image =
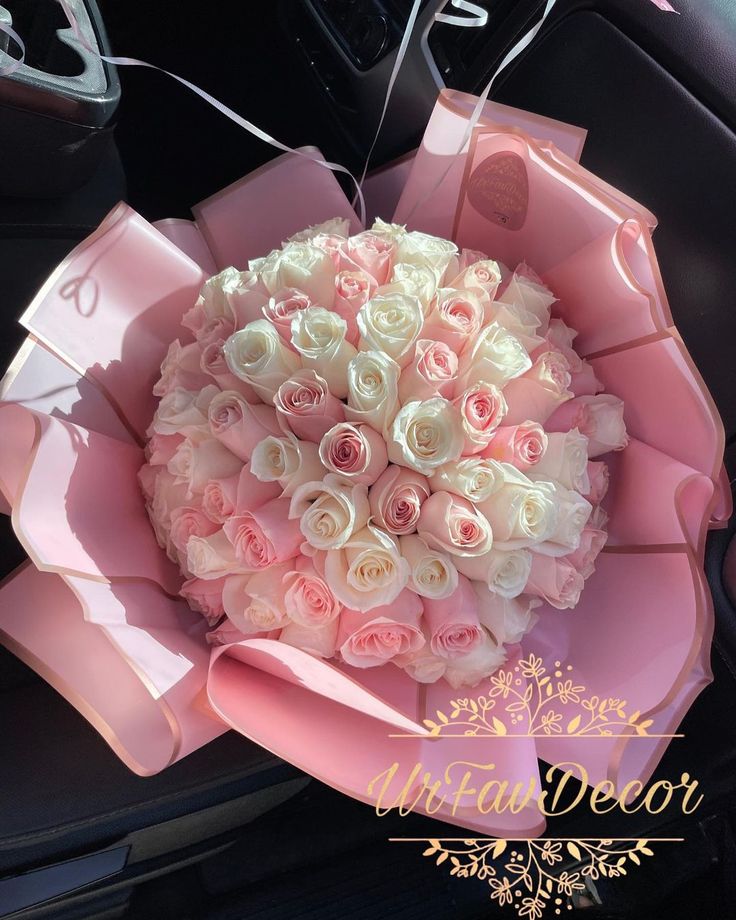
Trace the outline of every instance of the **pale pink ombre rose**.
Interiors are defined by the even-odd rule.
[[[324,466],[335,473],[352,481],[366,485],[372,485],[386,468],[388,464],[387,448],[383,437],[371,427],[363,424],[355,425],[343,421],[327,431],[320,442],[319,455]]]
[[[338,648],[343,661],[352,667],[363,668],[377,667],[399,658],[415,653],[425,646],[426,641],[420,625],[423,607],[422,603],[417,595],[405,590],[392,605],[373,608],[368,614],[346,608],[341,615],[338,636]]]
[[[533,420],[544,424],[557,408],[574,396],[569,388],[571,384],[570,364],[562,353],[555,351],[547,351],[540,355],[529,370],[506,384],[504,394],[508,407],[506,421],[508,425],[519,424],[527,420]]]
[[[240,474],[226,478],[210,480],[205,487],[202,496],[202,511],[212,521],[220,524],[224,523],[236,511],[237,492],[240,479]]]
[[[324,569],[325,577],[337,599],[346,607],[353,610],[368,611],[394,602],[408,584],[410,576],[409,564],[402,556],[396,538],[370,522],[363,529],[353,534],[342,549],[328,551],[324,559]]]
[[[193,433],[201,432],[207,425],[209,407],[212,401],[220,392],[216,385],[208,385],[198,392],[190,391],[177,387],[167,393],[161,400],[146,434],[150,438],[154,434],[187,436]]]
[[[379,525],[395,535],[405,535],[413,533],[416,529],[422,504],[431,495],[428,481],[424,476],[412,470],[394,465],[390,465],[370,488],[368,496],[372,517]]]
[[[252,469],[250,463],[246,463],[243,467],[238,478],[235,502],[235,515],[253,510],[282,495],[282,486],[279,482],[262,481],[257,478]]]
[[[185,440],[184,436],[176,435],[161,435],[155,434],[151,438],[146,446],[145,452],[148,462],[153,466],[166,466],[175,454],[178,448]]]
[[[174,509],[171,514],[170,523],[170,539],[183,559],[186,559],[187,543],[192,536],[204,537],[212,535],[220,529],[220,525],[211,521],[198,507],[182,506]]]
[[[543,427],[535,422],[529,421],[522,424],[513,426],[503,426],[497,429],[487,447],[482,452],[482,457],[511,464],[520,470],[526,471],[532,468],[541,461],[547,449],[548,439]]]
[[[228,618],[243,634],[268,633],[279,629],[289,621],[284,608],[284,595],[283,578],[288,564],[272,566],[255,573],[229,577],[225,581],[223,589],[223,607]]]
[[[486,553],[492,546],[493,538],[490,524],[476,509],[472,503],[456,495],[441,491],[433,494],[423,503],[417,528],[418,535],[431,547],[458,556],[477,556]]]
[[[322,626],[314,627],[304,627],[292,621],[286,623],[279,634],[279,641],[288,645],[298,648],[304,652],[318,658],[330,659],[335,657],[339,621],[335,619]]]
[[[573,552],[564,557],[580,574],[586,580],[595,572],[595,561],[605,545],[607,540],[606,530],[590,526],[586,526],[581,533],[578,548]]]
[[[437,656],[446,660],[452,660],[463,657],[474,651],[483,643],[483,633],[478,614],[478,600],[470,582],[466,577],[459,575],[457,587],[451,596],[441,599],[424,597],[424,622],[429,633],[430,650]]]
[[[210,626],[215,626],[224,613],[222,596],[225,579],[206,580],[194,578],[186,581],[182,586],[180,592],[193,610],[202,614]]]
[[[458,274],[462,273],[466,269],[475,263],[488,261],[488,255],[482,251],[465,248],[463,248],[458,256]]]
[[[284,497],[271,500],[256,510],[242,513],[226,522],[223,529],[234,549],[236,558],[243,564],[252,569],[265,568],[274,564],[287,561],[299,555],[302,536],[298,522],[288,518],[290,500]]]
[[[570,562],[563,558],[557,558],[533,552],[531,571],[526,588],[526,593],[539,597],[557,609],[561,610],[574,608],[578,603],[584,584],[584,577]]]
[[[154,395],[160,397],[177,388],[193,391],[199,391],[211,382],[202,371],[200,365],[200,346],[195,343],[183,346],[178,339],[171,344],[161,365],[161,377],[154,386],[152,391]]]
[[[625,449],[629,441],[624,420],[624,403],[614,395],[602,394],[601,395],[577,397],[563,404],[548,420],[547,427],[549,431],[568,431],[575,427],[588,438],[588,453],[591,459],[612,451]]]
[[[262,482],[278,482],[283,489],[283,495],[289,497],[303,484],[314,481],[325,474],[325,470],[319,458],[318,446],[312,442],[299,440],[293,435],[289,434],[281,438],[270,436],[261,441],[254,449],[250,463],[251,472]]]
[[[236,330],[235,322],[231,319],[226,317],[217,317],[206,322],[197,333],[196,337],[199,347],[203,350],[210,344],[214,342],[227,340]]]
[[[341,612],[342,606],[337,600],[326,581],[319,575],[312,560],[300,556],[296,561],[294,569],[286,573],[283,578],[285,610],[291,620],[302,627],[310,629],[319,629],[335,621]]]
[[[224,340],[217,340],[209,344],[202,350],[200,358],[200,365],[202,372],[211,376],[221,390],[238,392],[251,404],[261,401],[251,386],[231,373],[224,354]]]
[[[478,296],[471,291],[459,292],[447,289],[441,289],[434,298],[424,325],[423,334],[426,338],[446,343],[449,347],[459,354],[464,348],[479,332],[483,323],[483,308]]]
[[[376,287],[376,283],[370,275],[363,271],[340,271],[335,280],[335,297],[332,310],[346,320],[347,326],[346,340],[353,345],[357,344],[360,335],[357,323],[357,315],[362,306],[372,297]]]
[[[394,659],[394,663],[407,673],[411,679],[419,683],[429,684],[437,682],[444,676],[447,668],[447,661],[433,654],[427,642],[427,637],[425,632],[425,645],[416,651]]]
[[[270,298],[267,304],[262,308],[264,317],[271,322],[278,331],[281,338],[289,348],[293,348],[291,341],[291,322],[298,312],[312,306],[312,300],[307,294],[295,288],[283,288]]]
[[[304,538],[313,549],[322,551],[340,548],[346,544],[354,532],[363,529],[371,515],[365,486],[329,473],[322,480],[309,482],[297,488],[292,498],[289,513],[291,518],[298,521]]]
[[[344,406],[342,402],[330,393],[326,381],[313,370],[305,369],[297,372],[279,388],[274,398],[274,403],[280,424],[285,431],[292,432],[298,439],[319,443],[326,432],[345,418]]]
[[[414,360],[402,371],[399,381],[399,400],[402,405],[408,402],[418,400],[427,400],[437,396],[450,397],[458,370],[458,357],[446,342],[421,339],[415,345]]]
[[[584,497],[594,506],[598,505],[602,502],[608,491],[609,485],[610,475],[608,467],[606,463],[602,461],[589,461],[587,467],[587,471],[590,487],[587,493],[584,493]]]
[[[486,448],[507,412],[507,405],[502,391],[496,386],[480,382],[466,390],[452,402],[458,408],[462,422],[465,441],[463,451],[463,456],[478,454]]]
[[[383,285],[387,282],[391,274],[393,262],[397,249],[396,244],[392,241],[369,231],[350,237],[343,249],[343,260],[342,265],[346,270],[354,267],[367,273],[374,279],[377,285]]]
[[[167,469],[174,477],[176,483],[185,486],[188,500],[194,495],[201,495],[206,485],[211,479],[227,477],[238,474],[242,466],[242,461],[216,439],[207,436],[194,440],[186,439],[180,444],[167,464]]]
[[[590,483],[588,468],[588,445],[587,438],[575,429],[568,432],[554,432],[547,434],[547,447],[543,456],[527,473],[529,478],[556,482],[568,489],[572,489],[584,495],[590,490]]]
[[[213,436],[244,462],[249,460],[256,445],[268,435],[280,436],[282,431],[277,419],[276,411],[273,407],[260,404],[250,405],[241,394],[234,391],[226,391],[217,395],[209,405],[208,416],[210,430]]]
[[[473,262],[463,269],[451,283],[451,287],[463,290],[474,291],[493,300],[496,296],[496,292],[501,282],[501,271],[497,262],[487,259]]]
[[[507,657],[505,648],[495,642],[486,629],[482,630],[481,641],[477,647],[467,655],[447,661],[447,666],[444,676],[448,684],[455,690],[465,687],[471,688],[476,686],[494,672],[505,662]]]

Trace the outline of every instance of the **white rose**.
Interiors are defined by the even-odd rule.
[[[317,550],[339,549],[346,544],[354,532],[365,527],[369,519],[370,511],[366,487],[346,480],[334,474],[326,474],[323,480],[306,483],[296,489],[291,501],[289,518],[300,518],[300,528],[307,542]]]
[[[492,323],[483,329],[474,342],[468,345],[460,356],[460,366],[458,378],[458,393],[477,383],[483,382],[501,387],[508,381],[526,372],[532,365],[532,361],[518,338],[496,323]]]
[[[434,270],[441,278],[450,267],[450,274],[455,274],[452,268],[457,266],[457,259],[458,247],[451,241],[416,231],[412,231],[398,237],[398,248],[396,262],[428,267]]]
[[[484,583],[493,591],[505,598],[515,598],[522,594],[528,581],[531,569],[532,555],[529,550],[521,549],[506,551],[492,548],[488,553],[475,558],[457,557],[456,566],[460,572],[473,581]]]
[[[403,367],[410,363],[414,353],[414,344],[418,340],[424,322],[422,302],[416,297],[400,293],[376,294],[361,307],[357,317],[357,321],[361,337],[361,350],[371,349],[383,352]]]
[[[568,432],[554,432],[547,435],[548,442],[547,448],[542,457],[527,473],[528,477],[533,480],[552,481],[584,495],[588,493],[591,487],[588,471],[588,439],[575,428]]]
[[[291,497],[297,488],[305,483],[317,481],[324,475],[325,470],[320,460],[318,445],[311,442],[301,441],[291,434],[283,437],[268,436],[257,444],[250,458],[250,470],[261,482],[278,482],[284,490],[284,496]]]
[[[167,465],[168,472],[174,475],[174,484],[186,486],[188,500],[195,494],[201,495],[209,482],[218,479],[225,479],[240,473],[244,463],[215,438],[204,437],[193,440],[186,438],[180,443]]]
[[[405,226],[386,222],[377,217],[370,231],[372,235],[379,236],[388,241],[393,243],[397,243],[406,236],[408,232]]]
[[[548,537],[546,541],[535,547],[535,551],[549,556],[563,556],[576,551],[579,547],[582,532],[591,516],[594,507],[583,496],[576,492],[555,484],[547,484],[552,491],[557,511],[555,527]]]
[[[502,300],[507,303],[520,305],[526,311],[537,317],[540,335],[544,335],[549,325],[551,305],[556,301],[556,297],[543,285],[521,275],[515,273],[503,294]]]
[[[424,540],[416,535],[399,537],[400,552],[410,566],[410,575],[409,588],[420,596],[436,599],[443,599],[453,594],[458,586],[458,575],[457,568],[447,554],[429,548]]]
[[[280,250],[274,250],[264,259],[254,264],[270,294],[275,294],[283,288],[295,288],[307,294],[313,302],[321,304],[328,308],[332,306],[334,298],[336,269],[330,255],[325,251],[307,242],[289,242]]]
[[[346,417],[350,422],[368,424],[386,437],[399,407],[398,391],[399,377],[401,370],[396,362],[381,351],[360,351],[349,363],[347,372],[348,390],[345,412]]]
[[[328,551],[325,561],[325,578],[337,599],[349,609],[363,612],[393,603],[408,583],[410,575],[409,563],[401,556],[397,539],[369,523],[349,539],[342,549]]]
[[[484,501],[501,488],[505,480],[503,468],[499,463],[493,460],[476,457],[469,457],[445,464],[436,470],[430,480],[430,488],[434,491],[448,491],[476,503]]]
[[[347,219],[335,217],[327,220],[319,224],[312,226],[289,237],[288,243],[299,242],[309,242],[319,236],[327,236],[347,238],[350,232],[350,223]]]
[[[206,537],[192,536],[188,539],[186,547],[187,555],[186,567],[193,576],[205,580],[214,580],[228,575],[245,573],[249,570],[236,558],[233,546],[222,529],[214,534]]]
[[[403,293],[417,298],[421,301],[424,314],[428,311],[429,305],[436,293],[440,277],[436,270],[429,266],[404,263],[397,263],[394,267],[389,283],[381,288],[381,293]]]
[[[301,365],[300,357],[287,348],[283,343],[276,328],[267,319],[260,319],[252,322],[228,338],[223,348],[227,364],[233,374],[251,385],[262,400],[270,405],[273,401],[273,397],[280,387]]]
[[[459,459],[464,443],[464,436],[460,415],[450,402],[438,397],[422,402],[416,401],[408,403],[400,409],[394,420],[391,431],[391,439],[388,444],[389,460],[431,476],[433,471],[447,463]]]
[[[518,338],[529,354],[542,345],[547,344],[544,338],[540,337],[537,333],[540,323],[536,315],[529,311],[519,304],[510,304],[500,301],[490,301],[485,307],[484,313],[485,323],[496,322]]]
[[[168,435],[182,435],[186,436],[206,431],[208,427],[208,412],[210,403],[220,392],[219,387],[210,385],[197,392],[189,391],[178,387],[172,390],[161,399],[151,424],[146,432],[149,439],[153,434]]]
[[[478,508],[490,523],[493,530],[495,548],[509,550],[535,546],[549,539],[555,531],[558,521],[558,505],[554,487],[551,483],[533,482],[509,464],[502,464],[505,478],[503,486],[484,502],[479,503]]]
[[[358,352],[346,339],[347,322],[337,314],[318,306],[300,310],[292,320],[291,327],[292,344],[303,357],[304,366],[312,369],[325,380],[332,395],[344,400],[348,393],[347,374],[348,365]]]
[[[525,595],[512,599],[505,598],[489,589],[486,585],[480,582],[472,582],[473,587],[479,602],[478,612],[481,623],[490,633],[499,645],[517,644],[533,627],[540,617],[533,611],[543,603],[539,598]]]

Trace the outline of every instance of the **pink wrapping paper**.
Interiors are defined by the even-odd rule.
[[[376,804],[369,782],[396,762],[406,777],[416,763],[437,776],[453,761],[495,762],[496,776],[525,785],[539,776],[537,758],[584,763],[591,781],[648,779],[668,740],[618,737],[593,743],[567,736],[522,737],[501,708],[506,738],[433,740],[423,722],[460,695],[443,682],[422,686],[394,667],[363,671],[322,661],[284,643],[252,638],[210,649],[205,640],[206,624],[175,596],[182,578],[154,542],[135,474],[143,459],[140,445],[154,409],[151,387],[170,341],[181,335],[180,318],[193,304],[205,276],[232,263],[241,268],[305,226],[339,215],[358,229],[355,215],[330,172],[287,154],[193,209],[196,222],[163,221],[155,228],[122,204],[57,269],[21,320],[31,335],[2,384],[0,491],[31,560],[0,591],[0,633],[5,643],[40,672],[90,720],[133,771],[152,774],[231,727],[349,795]],[[730,514],[730,499],[721,474],[724,434],[712,400],[673,327],[651,240],[655,220],[649,212],[577,165],[582,132],[523,114],[528,132],[498,123],[499,110],[488,110],[438,188],[434,188],[461,141],[474,100],[446,90],[441,96],[419,151],[402,170],[403,190],[394,219],[514,264],[527,260],[561,298],[555,313],[580,331],[579,342],[607,391],[624,399],[631,445],[612,461],[611,489],[604,504],[610,515],[610,540],[575,612],[540,608],[539,622],[505,667],[533,653],[549,662],[570,660],[589,694],[620,698],[652,721],[651,734],[672,734],[693,698],[711,678],[708,662],[713,612],[701,565],[708,522]],[[540,834],[545,824],[533,801],[517,815],[440,810],[437,817],[498,837]],[[383,205],[396,198],[396,173],[388,171]],[[371,181],[380,200],[381,174]]]

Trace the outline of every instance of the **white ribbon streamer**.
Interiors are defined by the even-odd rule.
[[[9,58],[10,63],[6,64],[0,64],[0,77],[13,75],[24,63],[26,50],[23,41],[16,31],[9,25],[5,23],[0,23],[0,33],[6,34],[16,43],[20,50],[20,58],[13,58],[8,51],[0,51],[0,61],[4,57]]]
[[[473,18],[458,16],[447,14],[442,11],[436,13],[433,19],[437,22],[454,26],[468,28],[477,28],[484,27],[488,21],[488,12],[480,6],[467,0],[451,0],[450,5],[458,10],[470,13]]]

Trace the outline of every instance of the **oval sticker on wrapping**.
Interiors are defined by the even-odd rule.
[[[528,209],[529,185],[526,166],[522,157],[515,153],[506,151],[493,154],[481,162],[472,173],[468,182],[467,197],[472,206],[486,219],[509,230],[518,230],[523,227]]]

